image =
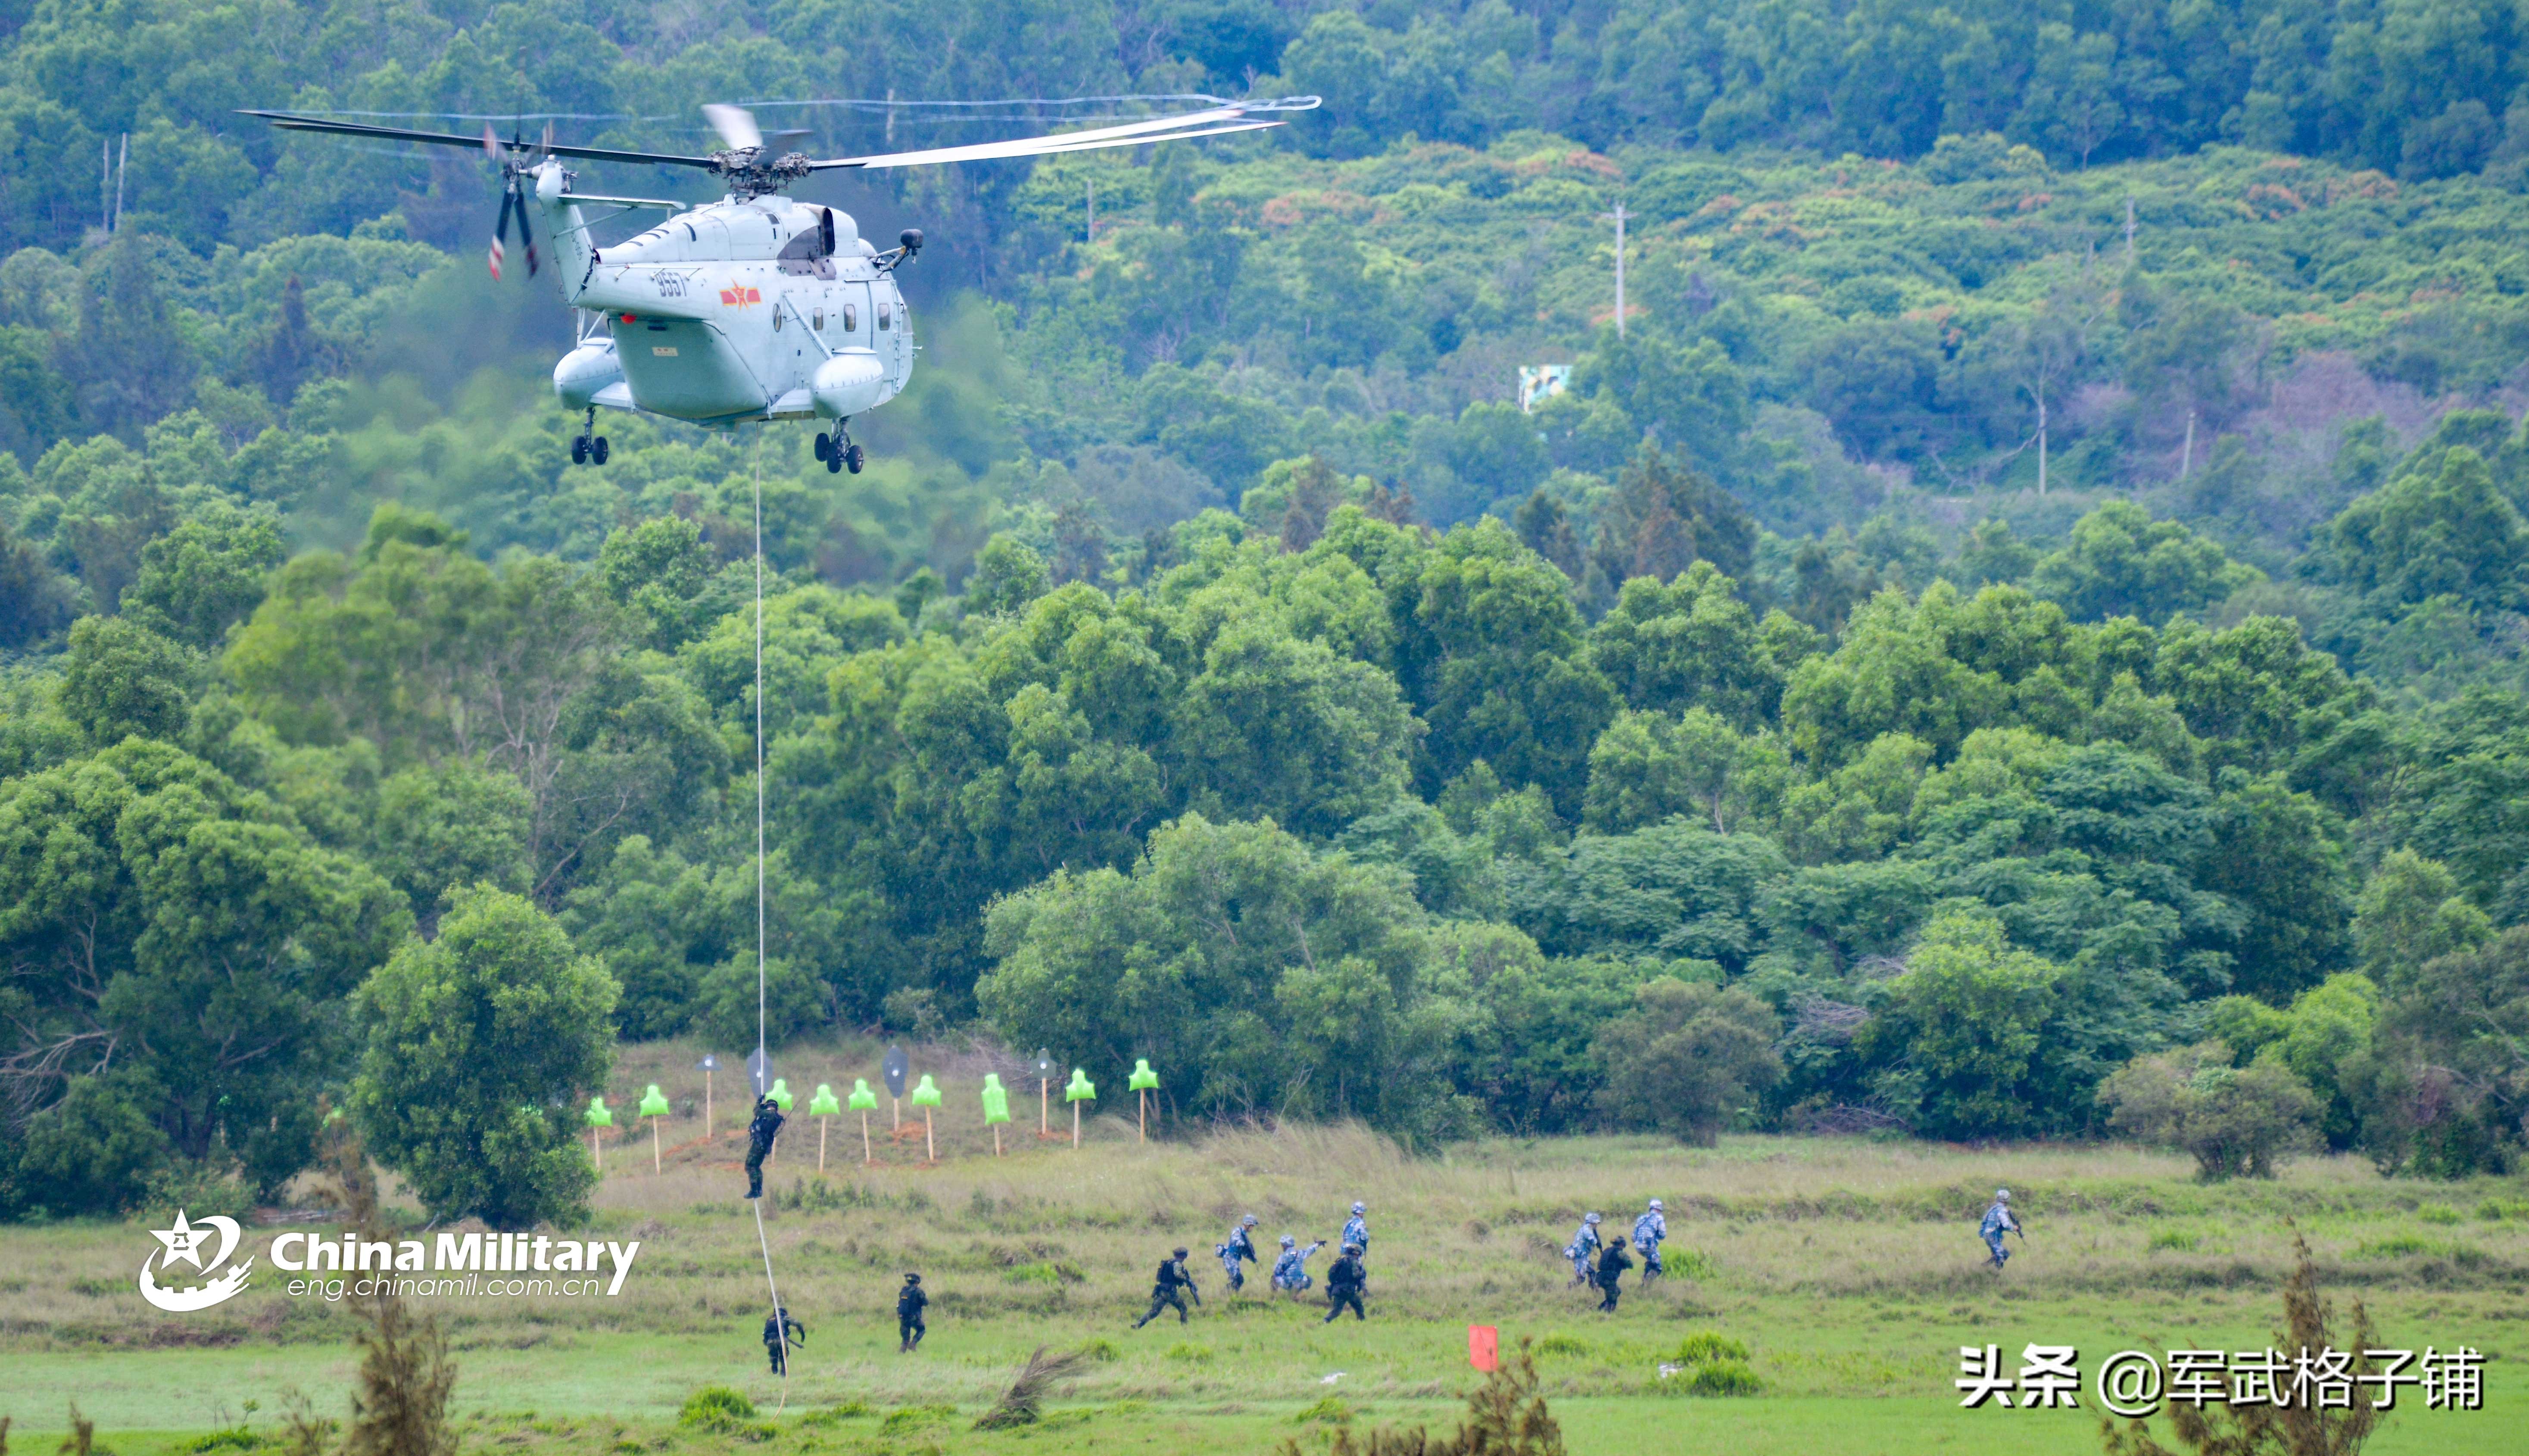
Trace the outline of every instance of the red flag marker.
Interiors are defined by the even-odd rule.
[[[1469,1326],[1469,1355],[1471,1366],[1480,1372],[1491,1373],[1498,1366],[1498,1330],[1496,1326]]]

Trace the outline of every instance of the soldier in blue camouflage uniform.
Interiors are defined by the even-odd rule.
[[[1573,1240],[1564,1251],[1565,1256],[1572,1261],[1573,1269],[1572,1285],[1587,1283],[1590,1277],[1592,1257],[1602,1243],[1597,1227],[1602,1222],[1601,1214],[1590,1212],[1585,1217]]]
[[[1250,1231],[1259,1223],[1257,1217],[1251,1214],[1246,1216],[1231,1229],[1226,1242],[1214,1248],[1223,1265],[1229,1288],[1234,1292],[1243,1290],[1243,1262],[1259,1262]]]
[[[2009,1207],[2010,1189],[1997,1189],[1994,1202],[1984,1214],[1979,1225],[1979,1234],[1987,1244],[1990,1255],[1990,1267],[1998,1272],[2003,1269],[2010,1255],[2005,1246],[2005,1234],[2020,1232],[2020,1227]]]
[[[1351,1207],[1351,1217],[1344,1225],[1341,1234],[1342,1242],[1347,1245],[1357,1245],[1362,1253],[1366,1254],[1369,1242],[1369,1232],[1366,1222],[1367,1204],[1356,1200]]]
[[[1638,1218],[1633,1226],[1633,1244],[1642,1253],[1643,1274],[1640,1287],[1645,1289],[1664,1273],[1660,1255],[1660,1245],[1667,1235],[1663,1201],[1655,1198],[1649,1201],[1646,1212]]]
[[[1272,1271],[1272,1283],[1276,1289],[1295,1293],[1307,1290],[1313,1283],[1305,1269],[1307,1259],[1326,1244],[1321,1238],[1303,1249],[1296,1248],[1294,1236],[1286,1234],[1280,1237],[1280,1252]]]

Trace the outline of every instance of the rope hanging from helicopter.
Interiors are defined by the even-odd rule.
[[[757,1100],[769,1095],[770,1066],[766,1043],[766,793],[764,779],[763,638],[764,618],[761,468],[761,436],[750,448],[753,482],[755,599],[754,603],[756,848],[758,903],[758,1042],[753,1078]],[[763,1199],[751,1199],[771,1302],[771,1328],[781,1386],[779,1409],[786,1408],[789,1355],[787,1320],[780,1298],[762,1215]]]

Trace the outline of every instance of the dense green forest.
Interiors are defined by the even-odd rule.
[[[1755,0],[1561,4],[786,0],[768,6],[0,0],[0,1213],[111,1211],[165,1187],[273,1189],[306,1164],[322,1107],[379,1105],[365,1079],[437,984],[516,982],[634,1039],[755,1034],[753,493],[763,491],[772,1016],[780,1035],[837,1026],[1049,1045],[1103,1076],[1152,1057],[1189,1117],[1353,1116],[1419,1142],[1608,1126],[2163,1138],[2242,1118],[2418,1175],[2507,1166],[2529,1140],[2529,67],[2512,9],[2444,0],[2009,9]],[[232,109],[273,105],[692,150],[703,100],[741,100],[820,154],[1014,134],[1217,95],[1308,93],[1325,105],[1262,135],[804,185],[878,236],[921,225],[935,242],[905,274],[926,353],[911,391],[866,421],[869,472],[831,477],[787,428],[728,436],[619,418],[609,465],[572,468],[546,376],[572,327],[545,279],[484,276],[496,182],[479,161],[270,132]],[[481,1098],[565,1209],[586,1050]],[[1522,366],[1569,365],[1569,389],[1521,408]],[[595,167],[582,184],[656,193],[690,181]]]

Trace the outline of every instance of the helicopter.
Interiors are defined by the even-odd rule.
[[[407,130],[287,112],[243,110],[281,130],[481,149],[500,166],[504,198],[486,262],[499,280],[513,215],[530,277],[543,265],[529,218],[541,216],[564,297],[578,319],[574,347],[554,367],[553,388],[565,406],[585,416],[571,443],[572,463],[606,464],[609,441],[595,432],[598,409],[644,412],[720,430],[778,420],[832,422],[815,440],[815,454],[831,473],[863,470],[864,448],[850,440],[849,421],[898,395],[910,381],[916,349],[910,317],[893,274],[924,246],[920,229],[903,230],[894,248],[879,251],[844,211],[784,196],[789,186],[822,171],[882,170],[1133,146],[1262,130],[1285,125],[1275,114],[1314,109],[1318,96],[1226,102],[1188,112],[1068,132],[867,156],[815,159],[793,150],[776,156],[752,113],[739,106],[708,103],[700,110],[724,145],[700,156],[557,144],[550,124],[535,141]],[[726,185],[718,203],[578,193],[564,159],[696,168]],[[648,208],[667,212],[667,220],[629,239],[598,246],[590,225]]]

